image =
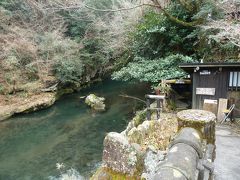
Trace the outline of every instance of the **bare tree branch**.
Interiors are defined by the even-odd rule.
[[[143,100],[137,97],[127,95],[123,94],[124,95],[118,95],[121,97],[127,98],[134,99],[146,104],[146,101]]]
[[[145,6],[155,7],[156,8],[161,8],[162,10],[162,7],[158,5],[150,4],[146,3],[142,3],[144,4],[140,4],[132,7],[125,8],[113,9],[99,9],[86,5],[87,4],[82,5],[70,6],[66,7],[66,6],[51,8],[47,8],[44,10],[70,10],[82,8],[84,7],[95,11],[106,12],[111,12],[126,11],[138,8]]]
[[[67,6],[69,7],[64,6],[53,8],[47,8],[44,10],[53,10],[57,11],[64,10],[72,10],[82,8],[84,7],[91,10],[103,12],[112,12],[127,11],[146,6],[157,8],[163,12],[170,20],[176,23],[180,24],[184,26],[194,26],[198,25],[202,23],[202,19],[200,19],[190,22],[185,21],[181,20],[176,17],[175,17],[168,12],[157,0],[150,0],[153,2],[152,4],[148,3],[144,3],[136,5],[131,7],[115,9],[100,9],[89,6],[85,4],[83,4],[72,6]],[[182,1],[181,3],[183,3]]]
[[[235,22],[236,21],[227,21],[223,19],[223,20],[216,21],[212,21],[210,22],[206,25],[204,26],[200,26],[205,30],[214,30],[214,29],[219,31],[219,32],[213,35],[212,35],[208,37],[215,40],[222,41],[227,40],[236,46],[240,47],[240,24]]]

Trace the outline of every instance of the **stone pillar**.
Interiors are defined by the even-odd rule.
[[[201,139],[206,140],[206,143],[209,144],[215,144],[215,128],[216,116],[212,113],[208,111],[203,110],[189,109],[191,110],[186,110],[182,111],[177,114],[178,122],[178,130],[180,130],[185,127],[191,127],[198,131],[200,133],[201,137]]]

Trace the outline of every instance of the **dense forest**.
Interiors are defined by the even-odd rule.
[[[240,17],[239,8],[240,4],[236,1],[195,0],[191,1],[185,0],[79,0],[0,0],[0,91],[1,97],[10,96],[17,94],[24,97],[41,92],[41,90],[55,85],[59,88],[71,86],[77,88],[98,78],[111,77],[116,80],[144,81],[154,83],[158,82],[163,79],[186,77],[185,73],[178,68],[179,63],[200,61],[207,62],[236,61],[240,60]]]

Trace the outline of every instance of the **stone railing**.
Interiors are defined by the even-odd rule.
[[[168,153],[164,161],[159,164],[157,168],[157,172],[154,176],[153,180],[171,180],[175,179],[182,180],[207,180],[212,179],[213,175],[213,163],[215,155],[215,122],[216,118],[214,114],[210,112],[206,111],[198,110],[186,110],[180,112],[177,114],[178,120],[178,125],[179,133],[170,144]]]
[[[177,114],[178,122],[178,133],[171,141],[166,151],[160,151],[150,147],[142,151],[142,147],[137,143],[132,143],[130,139],[125,134],[127,133],[109,133],[104,140],[103,161],[102,167],[91,179],[124,179],[171,180],[207,180],[212,179],[213,167],[212,163],[213,163],[215,156],[215,122],[216,118],[214,114],[210,112],[201,110],[186,110],[180,112]],[[154,122],[146,121],[137,128],[146,135],[153,129],[146,129],[147,127],[151,127]],[[158,124],[162,121],[156,121]]]
[[[203,147],[201,140],[200,135],[195,129],[191,128],[183,128],[172,142],[170,145],[169,150],[166,157],[164,161],[160,163],[156,169],[157,173],[154,176],[153,180],[171,180],[175,179],[180,180],[199,180],[206,179],[204,180],[210,179],[213,171],[212,160],[213,145],[209,146]]]

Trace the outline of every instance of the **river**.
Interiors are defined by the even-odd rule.
[[[132,117],[134,112],[139,104],[134,100],[121,97],[118,94],[126,94],[144,98],[144,94],[149,90],[147,86],[143,84],[136,84],[122,83],[109,80],[96,84],[92,87],[84,90],[80,92],[64,96],[51,107],[47,109],[32,113],[22,115],[18,115],[6,121],[0,123],[0,180],[38,180],[49,179],[50,176],[57,176],[69,169],[73,168],[85,177],[89,177],[94,170],[100,165],[103,146],[103,140],[107,132],[115,131],[120,132],[125,128],[128,122]],[[107,111],[103,113],[96,113],[89,109],[79,97],[93,93],[106,98]],[[61,170],[57,170],[56,163],[63,163],[65,167]]]

